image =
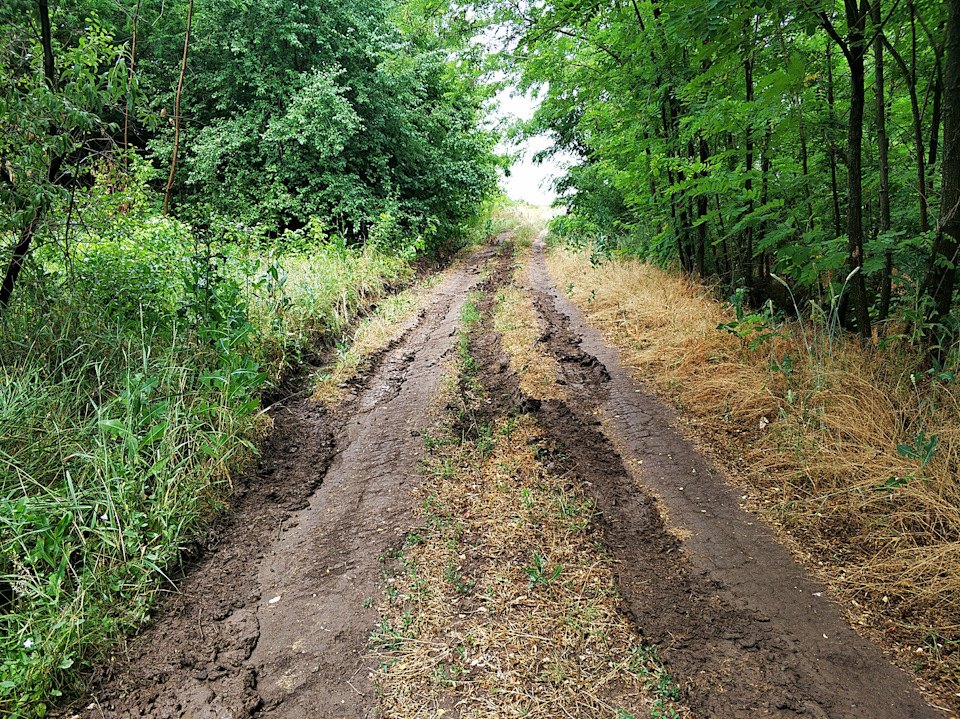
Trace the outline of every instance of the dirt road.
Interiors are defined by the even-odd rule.
[[[208,551],[189,568],[178,593],[165,603],[153,626],[98,672],[91,695],[74,710],[83,717],[384,717],[375,679],[378,661],[368,646],[384,593],[384,556],[398,553],[417,520],[418,463],[425,450],[422,435],[435,421],[429,412],[457,338],[458,318],[472,291],[482,319],[467,340],[484,398],[480,410],[490,421],[527,414],[556,446],[593,496],[592,530],[615,569],[617,587],[636,633],[655,646],[692,717],[937,717],[906,676],[843,622],[836,606],[757,519],[739,508],[736,494],[693,446],[672,428],[672,414],[642,389],[553,284],[544,264],[542,244],[535,244],[527,267],[516,269],[509,242],[480,250],[439,287],[432,302],[376,360],[338,411],[303,400],[280,407],[259,470],[238,485],[234,511],[212,531]],[[507,285],[530,297],[537,315],[537,350],[555,361],[564,399],[538,400],[525,394],[496,334],[484,317]],[[432,716],[501,716],[453,702]]]

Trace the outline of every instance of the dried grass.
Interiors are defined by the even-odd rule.
[[[541,330],[541,322],[533,306],[530,294],[512,285],[507,285],[498,293],[493,322],[494,329],[501,335],[503,349],[510,357],[511,370],[518,376],[520,389],[529,396],[542,401],[553,399],[565,400],[566,396],[563,386],[557,383],[559,369],[553,356],[538,350]],[[525,267],[530,254],[529,248],[523,248],[518,254],[518,266]]]
[[[776,329],[777,336],[755,349],[717,325],[735,319],[731,306],[713,300],[707,287],[636,261],[615,261],[593,268],[585,255],[554,250],[547,261],[555,279],[642,378],[679,407],[699,438],[716,454],[751,500],[782,532],[793,537],[800,555],[827,579],[857,623],[868,625],[911,646],[911,664],[950,693],[953,704],[960,686],[960,662],[956,643],[960,638],[960,490],[956,476],[960,461],[960,394],[955,387],[928,384],[909,353],[892,343],[882,350],[866,349],[840,336],[828,344],[822,330],[788,321]],[[914,444],[920,431],[939,437],[937,452],[923,470],[919,460],[900,455],[897,446]],[[902,487],[883,491],[891,477],[906,480]],[[787,354],[793,362],[790,372],[782,368]]]
[[[421,490],[423,526],[410,534],[402,556],[389,573],[387,599],[381,608],[382,624],[372,640],[382,665],[375,677],[381,697],[381,715],[386,719],[450,717],[613,717],[648,716],[649,708],[667,701],[678,717],[690,716],[685,708],[655,693],[663,671],[627,617],[615,584],[610,561],[597,547],[591,523],[594,507],[575,476],[548,471],[539,457],[553,449],[530,417],[497,420],[475,443],[465,443],[443,430],[429,442],[435,446],[424,467],[427,478]]]

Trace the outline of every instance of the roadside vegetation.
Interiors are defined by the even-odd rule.
[[[855,621],[902,646],[901,661],[937,683],[956,706],[960,684],[960,614],[958,382],[960,375],[960,300],[957,293],[960,181],[960,3],[638,1],[607,6],[575,1],[506,6],[493,0],[475,6],[505,27],[504,67],[543,100],[520,134],[547,133],[572,162],[557,187],[564,212],[551,223],[555,236],[586,256],[553,255],[558,283],[626,350],[640,374],[678,404],[772,521],[797,539],[798,554],[829,577]]]
[[[770,310],[756,312],[715,299],[714,287],[630,258],[594,265],[588,253],[554,249],[547,262],[558,284],[621,351],[623,363],[679,409],[686,427],[714,456],[743,494],[743,501],[773,524],[801,561],[829,584],[855,627],[897,650],[899,663],[916,671],[956,708],[960,705],[960,549],[960,491],[956,482],[960,435],[960,399],[953,384],[932,377],[905,337],[890,340],[880,348],[867,349],[837,326],[835,316],[801,322]]]
[[[571,2],[508,6],[492,0],[475,4],[505,27],[504,66],[543,99],[532,119],[521,128],[528,136],[546,132],[556,143],[547,153],[566,153],[573,161],[557,185],[567,210],[554,229],[575,242],[590,242],[601,255],[623,247],[655,262],[672,263],[720,285],[728,296],[741,291],[755,309],[771,298],[781,309],[792,311],[791,292],[804,315],[820,308],[866,344],[904,329],[942,370],[957,372],[956,267],[960,237],[960,132],[960,7],[955,3],[835,2],[700,2],[647,0],[611,5]]]
[[[3,670],[0,705],[9,714],[42,713],[43,699],[58,692],[99,647],[148,622],[156,592],[175,589],[167,577],[201,525],[229,500],[230,478],[255,456],[258,439],[269,430],[269,419],[260,413],[260,396],[326,340],[338,336],[356,314],[411,274],[405,262],[372,250],[332,249],[322,243],[284,256],[261,257],[227,246],[206,246],[198,256],[189,229],[174,221],[155,219],[144,242],[125,247],[89,238],[82,257],[74,258],[73,281],[53,293],[56,258],[44,264],[48,295],[11,305],[0,328],[0,467],[0,590],[0,653]],[[100,279],[104,265],[114,265],[111,288]]]

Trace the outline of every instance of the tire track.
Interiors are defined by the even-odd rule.
[[[451,345],[459,310],[495,249],[489,246],[476,253],[435,292],[435,297],[401,337],[380,354],[340,409],[332,411],[305,399],[277,405],[274,431],[264,445],[263,459],[256,473],[235,479],[234,507],[212,527],[204,552],[184,570],[178,593],[160,607],[154,624],[98,668],[92,677],[90,694],[64,714],[72,719],[136,717],[219,719],[234,717],[365,717],[374,714],[377,700],[363,670],[367,639],[376,622],[376,612],[365,601],[380,594],[378,556],[401,539],[412,500],[407,490],[417,475],[416,464],[423,447],[419,431],[428,422],[426,408],[441,374],[439,361]]]
[[[621,478],[598,492],[598,502],[606,520],[609,546],[622,563],[621,587],[639,624],[651,639],[663,646],[669,671],[689,685],[690,705],[710,717],[790,716],[818,718],[939,717],[918,694],[911,679],[843,622],[837,605],[825,597],[825,589],[808,576],[758,519],[741,509],[734,491],[685,438],[672,428],[674,414],[640,388],[596,330],[586,325],[577,309],[558,291],[546,270],[543,240],[535,244],[530,276],[535,305],[548,329],[546,343],[559,362],[572,395],[573,414],[594,421],[597,437],[584,443],[582,429],[572,433],[565,408],[550,408],[557,418],[547,422],[570,443],[615,446],[623,458]],[[637,536],[651,504],[638,488],[651,490],[663,504],[673,527],[685,529],[682,549],[689,562],[683,581],[685,592],[668,602],[653,588],[665,581]],[[666,540],[662,551],[672,551]]]

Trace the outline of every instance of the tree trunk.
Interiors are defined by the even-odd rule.
[[[840,205],[839,198],[839,188],[837,176],[837,164],[836,153],[833,148],[833,140],[831,136],[827,141],[830,145],[829,158],[831,177],[831,182],[835,236],[839,237],[842,233]],[[830,50],[831,42],[829,37],[826,41],[826,56],[828,76],[827,87],[828,113],[831,130],[835,122],[834,107],[835,103],[833,85],[832,59]]]
[[[0,290],[0,311],[6,310],[31,244],[32,239],[42,211],[42,206],[32,221],[20,229],[20,235],[9,262]],[[45,81],[52,90],[56,90],[57,80],[55,63],[52,47],[52,37],[47,0],[36,0],[41,29],[41,43],[43,54],[43,64]],[[50,182],[56,181],[63,159],[63,155],[56,155],[51,159],[47,175]],[[13,193],[17,193],[13,178],[7,175],[6,179]],[[51,125],[51,135],[57,135],[56,127]]]
[[[920,231],[925,232],[929,230],[928,200],[927,194],[922,117],[919,100],[917,94],[915,68],[911,70],[897,50],[882,33],[879,37],[898,66],[904,79],[910,99],[912,126],[914,138],[917,187],[919,197]]]
[[[696,231],[695,260],[695,270],[700,277],[706,277],[706,250],[707,228],[706,217],[708,210],[708,198],[699,188],[695,203],[697,220]],[[688,151],[692,161],[699,154],[700,163],[705,164],[709,158],[708,146],[704,139],[698,138],[696,147],[692,139],[688,145]],[[707,175],[702,171],[697,173],[698,179],[702,179]]]
[[[867,1],[863,0],[863,6],[858,6],[857,0],[844,0],[847,29],[846,41],[839,35],[826,13],[821,13],[820,20],[823,27],[841,48],[847,61],[851,76],[851,93],[847,140],[848,202],[847,213],[848,267],[852,275],[850,296],[858,332],[864,342],[869,341],[872,336],[865,280],[862,270],[864,260],[863,239],[862,139],[865,102],[865,64],[866,44],[865,33]]]
[[[925,290],[934,303],[929,318],[936,324],[932,334],[935,352],[941,356],[946,352],[942,345],[946,339],[942,323],[951,312],[956,275],[955,267],[960,243],[960,163],[960,0],[949,0],[944,69],[942,195],[939,221],[933,249],[929,260]]]
[[[883,43],[880,36],[882,19],[881,8],[881,0],[874,0],[871,9],[871,13],[874,30],[877,35],[874,42],[875,106],[875,118],[877,133],[879,176],[878,198],[880,221],[880,233],[890,232],[891,226],[889,194],[889,147],[886,129],[886,114],[883,51]],[[885,264],[880,283],[880,293],[879,321],[883,322],[888,317],[892,288],[892,271],[893,257],[892,248],[885,251]]]
[[[761,175],[761,204],[766,206],[769,201],[769,173],[771,166],[770,149],[772,138],[772,133],[769,126],[766,131],[764,141],[761,152],[760,167]],[[760,274],[764,281],[769,280],[770,268],[770,261],[765,250],[761,255],[761,261]],[[767,232],[767,223],[765,220],[760,226],[760,233],[761,237],[765,237]]]
[[[942,108],[943,78],[941,70],[938,65],[934,89],[933,106],[930,134],[929,151],[927,162],[927,167],[932,172],[937,160],[940,127],[942,120]],[[929,187],[933,186],[931,181]]]
[[[747,197],[747,214],[753,211],[752,191],[753,149],[752,128],[749,119],[745,124],[745,163],[746,177],[744,186]],[[754,281],[753,274],[753,227],[746,227],[744,236],[745,255],[741,272],[746,287],[752,290]],[[745,75],[745,98],[748,117],[751,112],[754,92],[753,73],[752,36],[749,40],[751,44],[744,63]]]
[[[180,74],[176,93],[174,122],[175,128],[173,154],[170,171],[165,191],[163,211],[164,215],[168,214],[170,194],[174,178],[178,154],[181,115],[180,114],[181,98],[187,60],[190,35],[192,20],[193,0],[189,0],[184,46]]]
[[[863,35],[862,30],[852,38],[849,60],[851,75],[851,97],[847,148],[848,166],[848,193],[847,224],[849,271],[859,270],[851,281],[851,299],[858,331],[862,340],[867,341],[872,337],[865,281],[862,270],[864,258],[863,248],[862,205],[863,201],[862,178],[862,141],[865,98],[865,77]]]

